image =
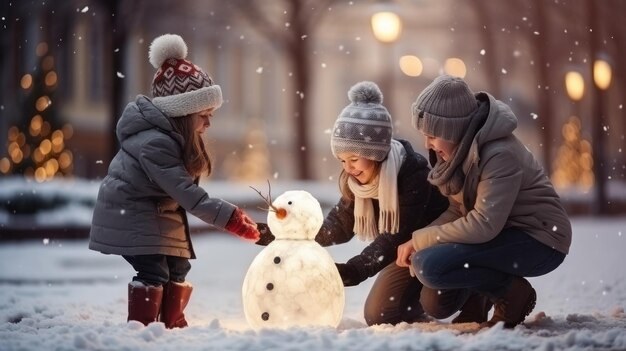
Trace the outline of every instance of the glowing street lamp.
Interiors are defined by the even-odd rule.
[[[611,67],[607,61],[601,60],[595,60],[593,67],[593,73],[594,81],[597,87],[602,90],[606,90],[610,85],[612,77],[612,71]]]
[[[565,84],[567,93],[570,99],[574,101],[580,101],[584,94],[584,90],[585,86],[583,76],[578,72],[574,71],[566,72],[565,79]]]
[[[391,43],[397,40],[401,32],[402,28],[402,24],[400,19],[398,15],[392,12],[388,11],[382,11],[374,14],[371,18],[371,24],[374,35],[376,39],[384,43]]]
[[[390,45],[398,39],[402,30],[402,23],[400,18],[396,13],[389,11],[381,11],[372,15],[371,20],[371,25],[374,36],[378,41],[386,45]],[[383,58],[382,62],[384,75],[380,82],[382,93],[385,98],[383,102],[393,116],[393,79],[395,64],[394,55],[391,47],[384,47]]]
[[[417,77],[421,75],[424,69],[422,61],[416,56],[412,55],[405,55],[400,58],[399,63],[400,68],[403,73],[408,76],[413,77]]]
[[[572,185],[581,186],[585,189],[591,188],[594,183],[593,163],[590,143],[584,139],[581,132],[582,128],[582,123],[579,117],[578,103],[583,97],[585,90],[585,83],[582,74],[576,71],[570,71],[565,74],[564,81],[567,94],[574,108],[574,113],[562,127],[563,143],[559,148],[557,155],[553,163],[553,170],[552,179],[556,187],[567,187]]]
[[[445,60],[444,66],[444,70],[447,74],[458,77],[463,78],[466,76],[467,70],[466,66],[463,60],[456,58],[452,57],[454,58],[449,58]]]

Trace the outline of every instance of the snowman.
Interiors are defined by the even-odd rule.
[[[244,311],[247,321],[254,329],[269,328],[312,327],[337,327],[342,317],[345,300],[343,283],[333,260],[329,253],[314,240],[323,222],[323,215],[320,204],[311,194],[305,191],[287,191],[278,197],[273,203],[269,200],[270,207],[267,218],[268,225],[275,239],[254,258],[244,279],[242,290]]]

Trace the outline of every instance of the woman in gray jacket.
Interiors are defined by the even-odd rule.
[[[544,275],[560,265],[568,252],[572,234],[570,222],[558,196],[541,166],[527,148],[512,134],[517,125],[517,119],[509,107],[486,92],[474,94],[462,79],[445,75],[437,78],[419,95],[412,109],[414,126],[424,134],[433,167],[427,179],[449,198],[450,206],[442,215],[427,227],[413,231],[412,239],[398,247],[397,264],[402,267],[411,266],[423,285],[436,289],[465,289],[485,295],[495,304],[495,312],[486,327],[502,321],[507,329],[521,323],[534,307],[537,293],[524,277]]]
[[[209,224],[253,241],[258,239],[259,233],[254,222],[239,208],[221,199],[211,198],[198,184],[200,175],[211,173],[211,165],[201,135],[209,126],[213,112],[222,105],[221,90],[202,69],[186,59],[187,47],[181,36],[166,34],[155,39],[150,47],[149,60],[157,70],[152,85],[153,100],[141,95],[127,105],[117,125],[116,132],[121,147],[112,161],[100,187],[92,221],[89,248],[103,253],[120,255],[131,264],[137,273],[128,287],[128,320],[135,320],[147,324],[160,319],[167,328],[186,327],[187,323],[183,311],[190,298],[193,286],[184,280],[191,267],[189,259],[195,258],[186,215],[187,211]]]

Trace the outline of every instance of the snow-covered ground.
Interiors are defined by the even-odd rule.
[[[133,273],[129,265],[117,256],[109,256],[88,250],[86,239],[68,241],[46,240],[0,244],[0,350],[254,350],[261,349],[284,350],[525,350],[626,350],[626,257],[626,218],[577,218],[573,221],[574,237],[571,252],[562,266],[546,276],[529,279],[538,291],[538,305],[524,325],[508,331],[497,327],[478,331],[475,324],[450,326],[444,321],[420,324],[366,327],[362,315],[362,306],[373,280],[346,289],[346,306],[340,328],[253,331],[246,323],[242,307],[241,286],[250,262],[262,248],[228,235],[213,232],[194,236],[194,245],[198,256],[188,278],[196,286],[186,313],[190,326],[184,329],[166,330],[162,323],[154,323],[146,327],[136,322],[126,323],[127,284]],[[356,239],[347,244],[328,249],[336,261],[344,261],[364,246]]]

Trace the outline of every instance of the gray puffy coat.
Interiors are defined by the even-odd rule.
[[[236,207],[221,199],[211,198],[184,167],[182,153],[184,141],[182,136],[174,131],[166,116],[145,96],[138,96],[136,101],[127,105],[117,125],[116,132],[121,147],[109,166],[108,173],[101,183],[92,221],[89,248],[107,254],[132,255],[159,254],[189,258],[195,258],[190,238],[188,221],[186,215],[187,211],[209,224],[223,229]]]
[[[457,243],[474,244],[487,242],[496,237],[503,229],[513,227],[519,228],[541,243],[565,254],[568,253],[572,235],[571,223],[559,197],[542,167],[527,148],[513,133],[517,126],[517,118],[508,106],[487,93],[481,92],[476,95],[481,106],[488,114],[486,121],[476,134],[462,167],[466,177],[462,191],[458,195],[450,196],[450,207],[429,226],[413,232],[413,243],[416,250],[421,250],[439,243]]]

